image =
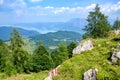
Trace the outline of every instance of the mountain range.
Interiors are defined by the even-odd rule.
[[[39,32],[40,33],[57,32],[55,31],[72,31],[77,32],[82,34],[85,32],[82,30],[86,24],[87,23],[85,19],[75,18],[74,18],[70,20],[65,22],[42,22],[28,23],[24,23],[10,24],[13,26],[22,28],[30,30],[35,30]]]
[[[10,26],[1,26],[0,29],[0,40],[1,38],[4,42],[5,41],[9,40],[10,36],[11,33],[14,27]],[[22,36],[23,37],[27,37],[35,35],[40,34],[40,33],[34,30],[28,30],[20,28],[16,28]]]
[[[34,36],[30,37],[31,40],[35,41],[36,45],[37,44],[40,42],[42,42],[46,47],[50,49],[54,49],[57,48],[58,45],[62,42],[66,43],[67,44],[71,43],[69,42],[74,42],[78,43],[82,38],[82,35],[79,33],[71,31],[59,31],[55,32],[50,32],[46,34],[41,34]]]
[[[80,41],[82,39],[82,35],[79,33],[72,31],[61,31],[53,32],[49,32],[45,34],[41,34],[38,32],[34,30],[28,30],[21,28],[16,28],[19,32],[22,37],[24,38],[28,38],[32,41],[34,41],[36,45],[38,45],[40,41],[41,42],[47,47],[45,48],[53,49],[57,48],[58,45],[62,42],[67,43],[65,44],[69,44],[71,42],[76,42],[76,43]],[[14,27],[8,26],[3,26],[1,27],[0,28],[0,39],[2,39],[4,41],[8,41],[10,37],[10,33],[11,33]]]

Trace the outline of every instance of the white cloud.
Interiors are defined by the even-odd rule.
[[[54,7],[50,6],[48,6],[44,8],[48,9],[54,9]]]
[[[87,10],[91,10],[95,8],[96,4],[91,4],[91,5],[86,7]]]
[[[54,13],[54,14],[63,13],[63,10],[61,9],[57,9],[59,10],[55,10]]]
[[[8,11],[10,8],[10,12],[12,9],[12,14],[9,15],[20,17],[24,17],[22,16],[28,17],[25,19],[29,18],[33,19],[31,18],[37,19],[39,17],[43,19],[50,19],[48,20],[54,19],[58,19],[58,20],[63,18],[63,20],[69,18],[69,19],[72,18],[76,17],[81,18],[85,18],[87,17],[89,13],[87,12],[92,11],[93,11],[94,8],[96,4],[92,4],[87,6],[81,7],[82,6],[72,7],[61,7],[47,6],[43,7],[39,5],[35,6],[27,6],[27,2],[26,4],[25,0],[4,0],[4,2],[3,4],[3,0],[0,0],[0,4],[1,4],[5,5],[5,9],[7,5],[7,8],[9,8]],[[115,18],[120,16],[120,2],[119,2],[115,4],[104,4],[100,5],[101,9],[101,10],[106,16],[110,16],[111,18],[115,17]],[[33,2],[39,2],[43,0],[41,0],[30,0]],[[9,12],[6,11],[8,15]],[[10,2],[7,2],[8,1]]]
[[[44,0],[30,0],[30,2],[42,2]]]
[[[82,7],[74,7],[76,8],[71,8],[69,9],[69,13],[80,13],[82,11],[83,12],[84,11]]]
[[[115,4],[106,4],[100,5],[101,9],[101,11],[105,14],[110,18],[112,19],[116,19],[118,16],[120,19],[120,2],[119,2]]]
[[[3,0],[0,0],[0,5],[4,4],[3,3]]]
[[[53,14],[57,14],[66,13],[68,11],[69,11],[70,8],[68,7],[62,7],[60,8],[56,8],[53,12],[55,13]]]
[[[107,4],[101,5],[101,11],[110,13],[111,12],[117,11],[120,10],[120,2],[116,3],[118,4]]]

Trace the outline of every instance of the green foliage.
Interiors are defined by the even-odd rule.
[[[24,44],[24,40],[23,42],[22,38],[17,30],[14,28],[12,34],[11,32],[10,42],[10,46],[11,50],[13,50],[14,52],[15,48],[20,47],[21,48]]]
[[[54,47],[55,49],[57,45],[58,46],[61,42],[65,42],[67,45],[72,41],[76,42],[76,43],[82,39],[82,37],[80,33],[78,33],[70,31],[59,31],[57,32],[44,34],[40,34],[35,36],[30,37],[34,42],[35,40],[36,45],[37,43],[38,45],[40,40],[44,45],[45,43],[45,47],[51,50],[51,46],[56,46]],[[53,48],[52,49],[53,51]]]
[[[36,46],[35,42],[28,38],[24,38],[25,45],[23,46],[24,50],[26,50],[29,54],[33,54],[33,53],[37,46]]]
[[[97,68],[98,70],[97,79],[100,80],[118,80],[120,79],[119,75],[120,77],[120,65],[119,67],[120,60],[115,64],[108,64],[111,63],[111,53],[112,55],[111,51],[113,48],[117,48],[116,47],[119,42],[120,41],[116,41],[112,40],[115,38],[111,37],[113,38],[106,38],[92,39],[92,40],[94,43],[94,49],[87,51],[81,53],[83,54],[77,54],[73,56],[73,57],[68,60],[64,62],[58,70],[58,76],[56,76],[52,79],[55,80],[82,80],[82,77],[84,73],[85,72],[90,69],[93,68]]]
[[[68,51],[67,46],[63,43],[62,42],[59,46],[59,54],[61,55],[59,55],[61,58],[61,62],[62,62],[68,59]]]
[[[11,60],[7,58],[8,62],[7,60],[4,68],[4,73],[9,76],[14,75],[17,73],[17,72],[14,65],[13,65],[12,61],[9,61]]]
[[[120,28],[120,20],[117,18],[114,23],[113,25],[113,29],[117,30],[118,29]]]
[[[7,77],[4,73],[0,73],[0,80],[43,80],[48,76],[48,72],[50,71],[43,71],[36,73],[24,74],[25,73],[13,75],[9,77]]]
[[[18,31],[14,28],[12,34],[11,32],[10,45],[10,49],[12,50],[13,54],[13,63],[15,67],[17,72],[20,73],[25,72],[29,72],[28,67],[27,63],[28,65],[29,56],[28,52],[23,49],[23,47],[25,44],[23,40]]]
[[[52,59],[47,51],[43,45],[44,44],[39,44],[38,48],[36,49],[33,55],[33,70],[36,72],[43,70],[48,70],[53,68],[53,63]]]
[[[87,20],[88,21],[88,25],[84,27],[86,28],[82,29],[86,31],[86,33],[82,36],[85,38],[92,37],[93,38],[97,38],[101,37],[101,38],[109,36],[108,35],[108,33],[111,28],[109,22],[108,24],[107,17],[105,15],[100,12],[100,8],[97,4],[93,12],[89,12],[89,14]]]
[[[67,46],[63,43],[62,43],[59,45],[59,49],[52,52],[51,55],[52,58],[54,62],[55,66],[55,67],[59,65],[64,61],[68,59],[68,55]]]
[[[48,71],[42,71],[38,73],[34,73],[29,76],[25,77],[24,76],[24,80],[44,80],[48,75]]]
[[[52,50],[51,56],[54,63],[54,67],[57,67],[60,63],[61,65],[61,60],[59,56],[59,51],[58,50],[54,50],[53,52]]]
[[[67,46],[68,50],[68,54],[69,58],[71,58],[73,54],[72,52],[75,47],[76,47],[76,43],[74,42],[72,42]]]
[[[14,60],[14,64],[16,69],[18,73],[26,72],[27,71],[26,68],[27,65],[26,65],[28,61],[29,57],[28,52],[23,50],[22,48],[16,48],[18,49],[14,50],[13,58]]]
[[[9,76],[16,73],[15,69],[14,71],[15,68],[12,62],[12,55],[9,51],[9,49],[7,45],[2,41],[0,39],[0,72],[2,72],[7,73],[5,74]]]
[[[41,56],[45,54],[45,55],[49,55],[49,54],[46,49],[42,43],[40,43],[37,48],[34,52],[36,54],[37,56],[37,54]]]

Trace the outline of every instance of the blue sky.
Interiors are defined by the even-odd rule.
[[[67,21],[73,18],[77,18],[86,19],[87,15],[88,17],[88,12],[92,10],[95,6],[95,4],[99,4],[100,8],[101,6],[101,11],[106,15],[110,17],[108,18],[114,20],[118,17],[120,17],[120,0],[0,0],[0,24],[7,24],[20,23],[43,22],[63,22]]]

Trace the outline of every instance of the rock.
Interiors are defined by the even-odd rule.
[[[107,64],[112,65],[112,62],[107,62]]]
[[[84,43],[80,43],[74,50],[73,48],[73,54],[79,54],[84,51],[93,49],[94,47],[93,46],[93,42],[90,40],[86,41]]]
[[[118,50],[114,51],[111,58],[112,62],[116,62],[115,63],[120,59],[120,51],[116,51]]]
[[[107,45],[111,43],[110,42],[106,42]]]
[[[116,48],[120,48],[120,44],[118,44]]]
[[[97,76],[96,78],[98,71],[98,69],[96,68],[92,69],[90,69],[86,72],[84,73],[83,80],[97,80]]]
[[[62,66],[60,65],[59,65],[55,68],[57,69]]]
[[[120,32],[120,30],[114,30],[114,32],[117,36]]]
[[[44,79],[45,80],[52,80],[52,76],[51,72],[49,72],[49,76]]]
[[[101,47],[101,44],[98,44],[98,47]]]

